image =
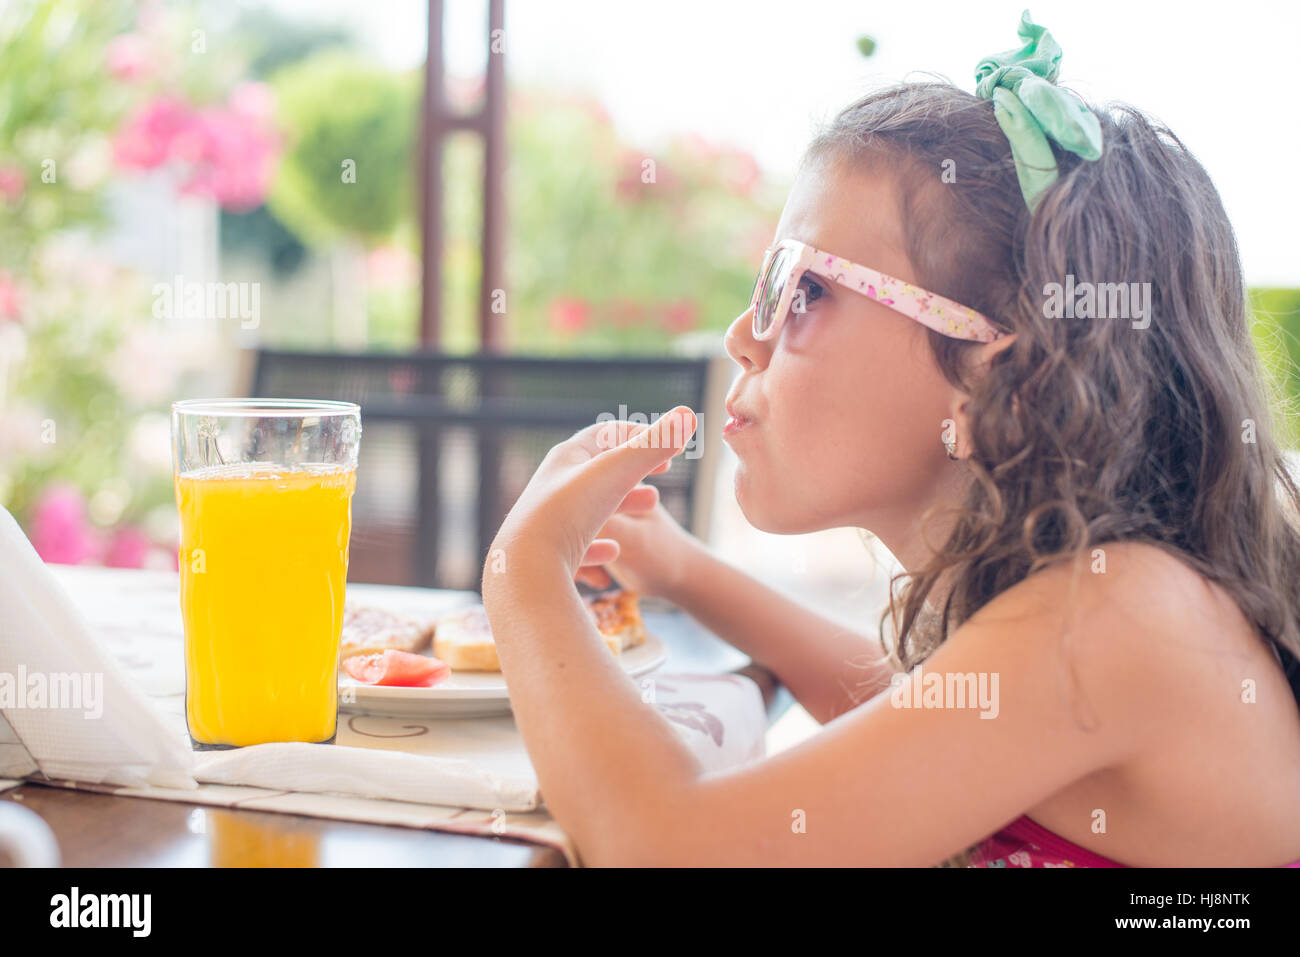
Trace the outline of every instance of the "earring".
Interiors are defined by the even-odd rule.
[[[956,460],[959,458],[956,454],[957,446],[955,438],[944,440],[943,442],[947,455],[950,460]]]

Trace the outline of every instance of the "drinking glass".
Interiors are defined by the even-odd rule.
[[[180,520],[180,601],[185,634],[186,718],[192,745],[200,751],[272,742],[334,743],[338,709],[337,674],[355,478],[361,428],[359,406],[349,402],[248,398],[181,401],[172,405],[174,484]]]

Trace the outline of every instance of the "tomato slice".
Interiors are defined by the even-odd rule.
[[[448,664],[437,658],[393,649],[387,649],[379,653],[354,656],[344,659],[343,666],[348,675],[360,682],[373,685],[416,687],[431,687],[448,677],[451,670]]]

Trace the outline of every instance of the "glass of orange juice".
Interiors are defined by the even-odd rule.
[[[175,490],[180,519],[180,601],[185,634],[186,718],[192,745],[200,751],[273,742],[333,743],[338,712],[337,675],[355,476],[361,428],[359,406],[346,402],[276,399],[219,399],[176,402],[171,409]]]

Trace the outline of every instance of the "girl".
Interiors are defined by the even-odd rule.
[[[1061,51],[1025,14],[1022,48],[981,63],[979,96],[939,83],[895,86],[849,105],[808,148],[748,309],[728,329],[724,344],[742,371],[728,396],[725,438],[739,457],[734,489],[747,519],[765,531],[792,535],[841,525],[871,529],[901,562],[908,583],[892,600],[890,645],[844,630],[723,563],[671,521],[644,478],[668,467],[695,427],[693,412],[679,407],[649,426],[592,426],[552,449],[498,533],[507,572],[485,568],[482,588],[517,720],[550,810],[590,865],[687,865],[1300,866],[1300,676],[1294,671],[1300,647],[1300,499],[1274,438],[1248,329],[1247,299],[1233,234],[1210,178],[1173,134],[1130,107],[1090,110],[1052,83]],[[628,587],[671,600],[772,671],[825,728],[800,746],[727,773],[706,774],[605,648],[586,615],[573,579],[605,580],[602,564]],[[924,662],[924,674],[987,679],[999,699],[991,721],[970,707],[902,707],[890,679]]]

